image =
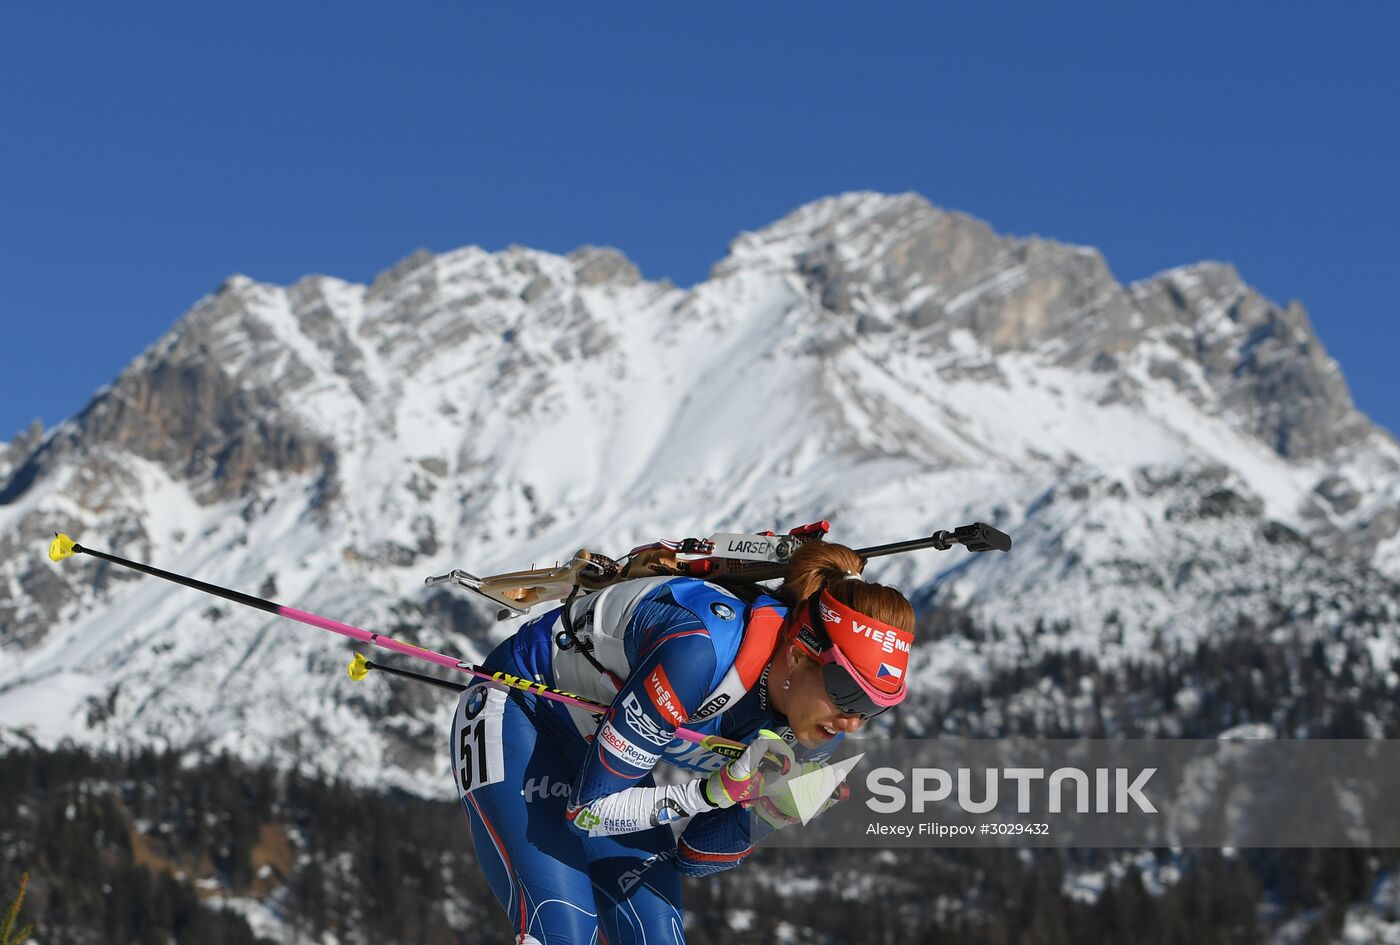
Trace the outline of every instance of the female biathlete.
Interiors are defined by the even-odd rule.
[[[464,691],[455,714],[452,739],[453,769],[479,861],[515,930],[515,942],[537,945],[684,945],[680,877],[702,875],[738,866],[761,834],[795,821],[791,807],[761,794],[765,771],[788,769],[794,757],[810,765],[831,754],[835,741],[902,700],[914,626],[913,608],[897,590],[861,580],[862,558],[841,544],[813,543],[798,550],[778,591],[744,596],[696,578],[666,577],[626,581],[532,620],[492,652],[486,665],[609,705],[602,715],[525,693],[476,683]],[[679,726],[761,747],[732,762],[672,735]],[[685,783],[658,786],[651,773],[659,761],[701,773]],[[672,823],[688,819],[677,840]]]

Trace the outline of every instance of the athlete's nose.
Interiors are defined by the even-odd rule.
[[[853,733],[858,731],[866,725],[866,720],[858,715],[840,715],[833,727],[839,731],[847,733]]]

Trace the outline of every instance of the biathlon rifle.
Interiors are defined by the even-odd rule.
[[[781,537],[770,530],[754,534],[716,533],[705,539],[664,540],[636,547],[618,559],[581,549],[566,564],[479,577],[460,569],[424,579],[428,588],[451,583],[497,606],[497,620],[525,615],[536,604],[566,599],[579,593],[588,594],[630,579],[671,575],[696,577],[711,581],[748,583],[782,579],[793,555],[802,545],[823,540],[831,525],[826,520],[796,527]],[[930,548],[945,550],[960,544],[972,552],[1009,551],[1013,540],[1007,534],[985,523],[977,522],[950,530],[939,530],[927,537],[854,550],[864,559]]]

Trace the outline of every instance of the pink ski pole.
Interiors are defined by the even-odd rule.
[[[49,548],[49,559],[57,562],[82,553],[143,573],[384,649],[453,669],[508,689],[514,689],[592,712],[607,712],[609,707],[577,695],[507,673],[472,664],[448,655],[399,641],[378,633],[161,569],[139,562],[81,546],[64,534],[57,534]],[[684,728],[677,728],[675,736],[728,758],[740,758],[749,747],[745,744],[713,735],[706,735]],[[363,679],[370,668],[361,656],[349,666],[352,679]]]

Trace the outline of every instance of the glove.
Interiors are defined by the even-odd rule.
[[[850,797],[850,787],[843,781],[833,784],[836,775],[832,772],[832,766],[822,761],[807,761],[787,778],[773,779],[749,804],[751,811],[773,829],[782,829],[793,824],[806,823],[835,804]],[[802,810],[811,811],[818,798],[823,798],[818,807],[804,820]]]
[[[768,730],[760,730],[757,737],[740,758],[732,760],[701,781],[701,789],[707,801],[717,808],[728,808],[761,795],[765,779],[776,781],[793,769],[795,760],[792,749],[776,734]]]

